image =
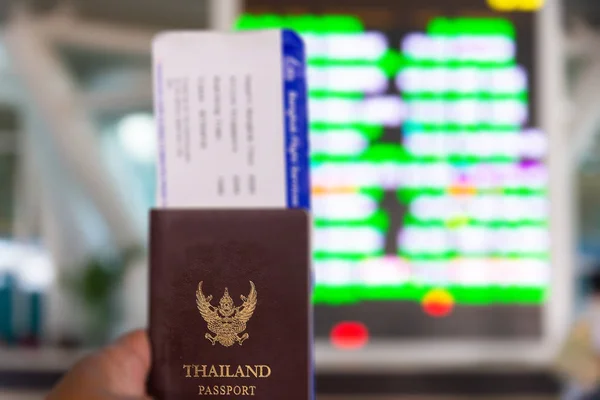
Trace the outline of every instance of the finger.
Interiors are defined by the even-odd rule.
[[[115,342],[114,346],[118,352],[121,352],[131,359],[131,362],[135,364],[138,369],[144,371],[149,371],[151,363],[150,346],[148,336],[144,330],[138,330],[124,336]]]
[[[109,382],[109,388],[115,392],[127,396],[139,396],[145,394],[145,385],[151,362],[149,341],[146,332],[140,330],[124,336],[108,347],[100,354],[107,382]]]
[[[48,398],[52,400],[61,400],[80,399],[84,392],[86,400],[106,399],[117,400],[131,400],[146,399],[145,386],[146,380],[150,367],[150,348],[149,341],[144,331],[136,331],[121,338],[102,350],[87,357],[76,364],[54,389]]]
[[[90,393],[89,399],[91,400],[98,387],[101,387],[105,380],[101,373],[101,368],[95,367],[100,364],[99,354],[95,353],[87,356],[78,361],[60,380],[54,387],[45,400],[66,400],[77,399],[82,391]]]

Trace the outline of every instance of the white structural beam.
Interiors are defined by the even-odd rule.
[[[583,62],[582,72],[576,77],[576,81],[571,91],[570,102],[568,106],[569,116],[568,134],[572,141],[571,148],[574,162],[579,163],[584,159],[595,140],[600,124],[600,35],[593,29],[584,23],[580,22],[575,24],[565,39],[566,54],[569,59]]]
[[[5,28],[4,39],[15,70],[19,72],[20,76],[36,110],[42,117],[62,162],[75,181],[84,191],[105,219],[117,245],[127,246],[139,243],[141,237],[126,206],[122,201],[103,164],[97,141],[99,135],[90,119],[82,102],[76,86],[53,50],[36,31],[34,22],[26,14],[18,14]]]
[[[66,10],[60,10],[46,16],[36,18],[35,26],[30,27],[36,29],[39,35],[54,43],[96,51],[101,51],[118,54],[149,56],[151,51],[151,42],[156,31],[130,27],[118,24],[83,21],[74,14]]]
[[[565,46],[566,56],[570,58],[585,58],[596,57],[600,52],[600,35],[592,28],[584,22],[575,22],[565,38]]]
[[[77,271],[81,265],[85,262],[89,249],[84,236],[78,228],[78,222],[75,215],[68,212],[68,205],[61,204],[60,200],[66,196],[54,192],[50,186],[56,183],[42,181],[40,193],[40,230],[44,245],[50,256],[57,273],[64,277]],[[54,344],[66,337],[71,338],[84,338],[85,320],[86,310],[60,280],[56,279],[49,288],[45,290],[43,337],[46,342]]]
[[[63,168],[55,163],[56,158],[52,151],[39,144],[44,142],[43,137],[46,133],[46,125],[32,107],[24,107],[24,134],[21,138],[22,154],[22,165],[18,195],[18,203],[15,228],[15,237],[25,239],[39,235],[43,239],[43,244],[52,261],[53,273],[59,272],[61,276],[77,272],[92,250],[92,244],[82,228],[79,214],[75,210],[76,199],[68,178],[62,172]],[[66,337],[73,338],[82,337],[85,318],[85,311],[60,281],[55,279],[45,291],[43,337],[48,343],[54,343]]]
[[[41,210],[40,198],[41,194],[39,185],[41,180],[39,179],[40,169],[36,167],[33,157],[32,146],[32,141],[25,131],[19,132],[17,142],[19,155],[15,183],[15,213],[13,225],[13,236],[18,239],[28,240],[34,238],[40,234],[39,228],[40,208]]]
[[[155,30],[132,27],[120,24],[93,22],[80,20],[75,13],[64,8],[56,12],[36,19],[36,29],[42,35],[55,43],[99,51],[104,51],[112,53],[121,53],[129,55],[150,55],[153,36],[157,33]],[[230,30],[238,15],[243,11],[243,0],[204,0],[209,2],[209,28],[213,30],[224,31]]]
[[[102,92],[90,92],[85,95],[83,100],[86,107],[92,113],[106,113],[121,112],[127,110],[152,109],[152,89],[146,89],[130,90],[123,92],[116,91]]]
[[[230,31],[237,18],[243,10],[243,0],[210,0],[210,8],[209,25],[210,29],[218,31]]]
[[[113,88],[102,90],[91,90],[84,94],[84,103],[87,109],[93,113],[122,112],[123,110],[140,109],[151,109],[153,100],[153,84],[151,71],[141,70],[129,71],[118,78],[119,85],[115,84]]]
[[[585,69],[579,77],[573,91],[570,108],[572,112],[571,125],[571,135],[573,139],[572,151],[576,161],[581,162],[588,154],[590,149],[592,149],[597,133],[600,128],[600,59],[595,59]]]
[[[537,59],[539,82],[539,91],[536,99],[540,112],[540,127],[549,134],[550,206],[551,218],[552,266],[550,281],[551,290],[545,314],[545,351],[546,361],[551,361],[562,344],[572,317],[574,292],[572,287],[575,267],[575,200],[573,195],[575,163],[570,150],[572,141],[569,129],[569,116],[566,109],[568,101],[565,61],[567,51],[565,37],[562,27],[562,21],[564,2],[559,0],[548,0],[543,10],[539,14],[536,34],[538,43]]]

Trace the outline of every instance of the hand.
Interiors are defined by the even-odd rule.
[[[51,393],[46,400],[134,400],[151,399],[146,394],[145,384],[150,367],[150,347],[146,332],[138,331],[125,336],[104,349],[87,357],[73,367]]]

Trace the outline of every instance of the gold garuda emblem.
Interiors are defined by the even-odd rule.
[[[197,287],[196,298],[197,307],[202,317],[207,323],[207,327],[214,335],[206,333],[205,337],[215,345],[217,342],[226,347],[229,347],[237,343],[241,344],[250,337],[248,333],[243,333],[246,329],[246,324],[253,314],[255,310],[257,302],[257,294],[254,283],[250,281],[251,290],[248,296],[241,295],[242,304],[236,307],[226,288],[223,297],[220,299],[218,307],[211,305],[212,295],[206,297],[202,291],[202,280]]]

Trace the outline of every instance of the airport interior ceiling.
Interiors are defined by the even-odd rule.
[[[10,0],[0,4],[0,21],[7,15],[10,9],[19,3],[26,3],[41,15],[45,15],[65,7],[70,10],[83,22],[111,23],[131,27],[137,27],[150,31],[158,31],[166,27],[183,29],[192,28],[204,28],[208,26],[210,1],[197,0]],[[60,49],[63,59],[81,87],[93,94],[98,91],[127,91],[124,82],[132,86],[131,90],[150,85],[151,79],[149,54],[137,54],[113,53],[97,49],[69,46],[65,46]],[[577,183],[580,194],[580,207],[579,216],[580,231],[591,237],[600,237],[600,212],[595,205],[600,191],[600,186],[596,183],[600,168],[600,141],[597,136],[590,148],[586,152],[580,163]],[[573,21],[583,21],[600,31],[600,3],[596,0],[563,0],[566,12],[564,22],[568,30],[574,26]],[[10,112],[10,106],[4,105],[0,118],[0,132],[14,130],[15,112]],[[134,113],[138,108],[151,109],[151,92],[148,88],[146,102],[131,98],[131,104],[124,102],[122,111],[127,112],[129,106]],[[568,62],[569,80],[573,82],[577,80],[581,65],[581,60],[571,58]],[[370,0],[370,5],[389,4],[389,0]],[[346,4],[360,4],[360,0],[349,0]],[[88,99],[93,102],[96,98],[92,95]],[[115,108],[108,107],[107,114]],[[307,5],[316,1],[306,0]]]

